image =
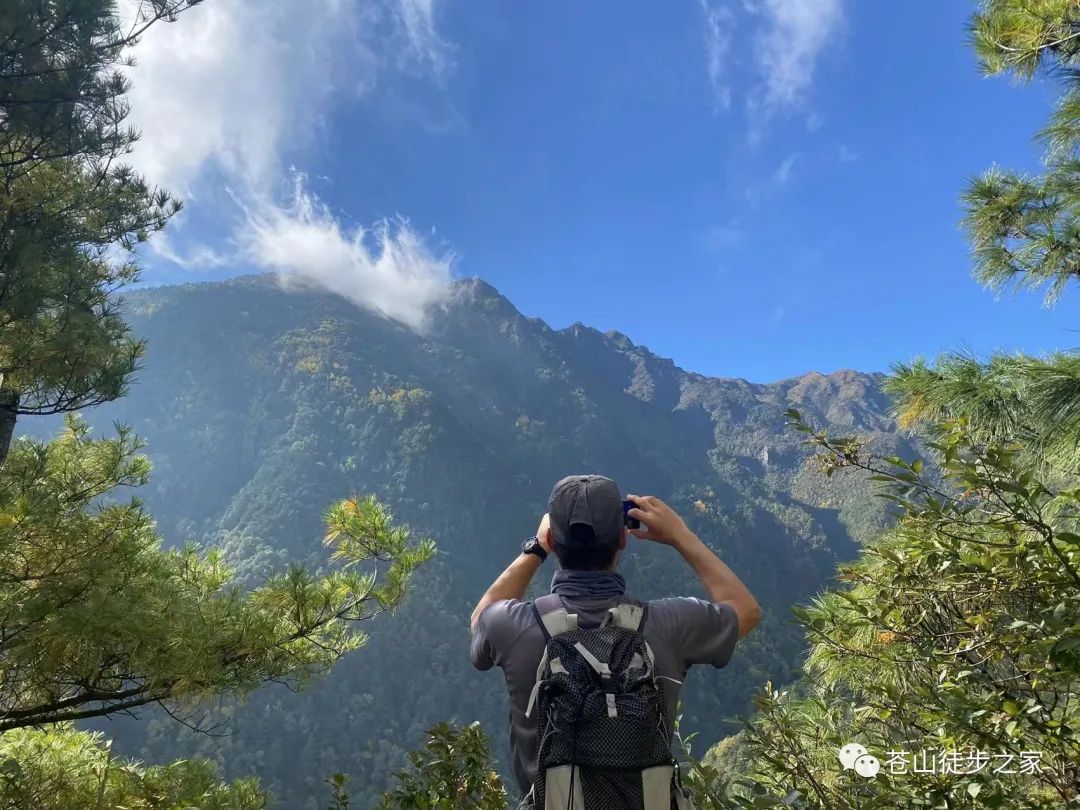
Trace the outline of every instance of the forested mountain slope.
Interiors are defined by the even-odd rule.
[[[372,623],[370,643],[307,692],[265,689],[240,707],[219,707],[214,713],[230,720],[228,737],[198,735],[165,718],[146,727],[112,722],[117,750],[156,761],[197,752],[218,760],[227,775],[257,773],[285,807],[322,807],[322,778],[336,770],[353,774],[359,806],[365,806],[428,726],[442,719],[481,720],[504,752],[505,700],[497,673],[473,673],[467,662],[468,614],[481,592],[535,529],[554,480],[583,470],[610,475],[627,491],[656,494],[670,501],[748,582],[766,609],[766,619],[725,671],[695,671],[686,686],[684,724],[707,744],[731,730],[724,720],[747,711],[749,693],[766,679],[785,681],[802,660],[803,638],[789,623],[787,607],[820,590],[835,570],[886,519],[882,503],[851,479],[830,482],[804,468],[799,435],[784,428],[784,411],[794,405],[811,421],[871,437],[877,452],[911,453],[890,418],[878,376],[846,371],[760,384],[688,373],[617,332],[604,334],[580,324],[560,331],[522,315],[493,288],[479,280],[460,281],[423,336],[330,295],[281,291],[271,276],[252,276],[223,283],[150,289],[128,295],[126,309],[134,331],[149,341],[148,356],[129,397],[84,414],[99,433],[119,419],[144,436],[156,472],[141,494],[169,542],[193,540],[222,546],[244,577],[261,576],[293,559],[320,560],[321,512],[334,500],[354,492],[375,494],[417,533],[437,539],[440,556],[420,574],[406,608]],[[632,590],[645,598],[699,592],[692,576],[669,549],[633,543],[622,564]],[[21,426],[36,433],[54,427],[39,420]]]

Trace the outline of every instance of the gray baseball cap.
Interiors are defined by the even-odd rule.
[[[556,482],[549,499],[548,512],[553,541],[564,546],[572,546],[570,526],[574,524],[582,524],[592,528],[595,541],[598,545],[610,545],[618,542],[623,526],[622,496],[615,482],[601,475],[571,475]]]

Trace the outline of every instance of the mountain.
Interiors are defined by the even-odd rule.
[[[371,643],[299,696],[279,688],[264,689],[243,703],[208,710],[230,727],[228,736],[198,735],[161,716],[148,723],[112,722],[116,751],[156,761],[197,753],[216,759],[227,775],[258,774],[288,808],[324,807],[322,779],[335,770],[352,774],[358,806],[366,806],[429,726],[442,719],[480,720],[505,752],[505,699],[498,674],[473,672],[467,663],[468,617],[475,601],[535,529],[553,482],[567,473],[599,472],[613,477],[628,492],[657,494],[674,505],[751,586],[767,616],[724,671],[693,671],[684,694],[684,729],[701,732],[700,746],[731,731],[730,717],[747,713],[750,693],[767,679],[783,683],[794,675],[805,644],[787,616],[790,604],[810,598],[888,517],[882,502],[855,480],[828,481],[807,468],[799,435],[784,428],[784,411],[794,405],[817,424],[868,436],[877,451],[911,455],[911,446],[895,429],[878,375],[844,371],[760,384],[689,373],[618,332],[602,333],[579,323],[560,331],[522,314],[491,286],[477,279],[461,281],[421,334],[324,293],[282,291],[271,276],[250,276],[226,282],[139,290],[126,298],[129,322],[150,345],[145,365],[127,398],[84,414],[97,431],[121,420],[146,439],[155,472],[141,494],[170,544],[193,540],[222,546],[245,582],[254,582],[294,558],[320,564],[321,513],[332,501],[353,493],[375,494],[418,534],[435,538],[441,553],[422,573],[405,608],[370,625]],[[692,574],[668,548],[633,542],[622,567],[633,593],[649,598],[700,591]]]

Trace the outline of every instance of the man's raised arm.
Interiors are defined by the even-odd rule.
[[[496,602],[507,599],[522,599],[534,575],[542,563],[541,559],[534,554],[522,553],[505,569],[483,595],[472,613],[470,624],[471,632],[475,633],[481,615],[485,608]],[[542,546],[550,553],[549,522],[548,514],[545,513],[536,534]]]
[[[676,512],[656,497],[627,495],[638,507],[629,511],[628,515],[641,521],[648,530],[629,530],[636,537],[673,546],[697,574],[712,602],[731,606],[738,619],[740,640],[760,622],[761,608],[754,597],[733,571],[694,534]]]

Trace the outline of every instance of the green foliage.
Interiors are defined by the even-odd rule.
[[[726,754],[730,754],[736,737],[725,738],[708,751],[702,760],[693,756],[693,742],[697,735],[693,733],[685,735],[681,733],[682,717],[678,715],[675,722],[675,738],[680,747],[679,781],[697,810],[723,810],[730,806],[729,799],[736,787],[734,781],[743,771],[737,764],[732,768],[726,760]]]
[[[348,810],[351,797],[347,789],[348,776],[340,773],[334,773],[326,781],[331,791],[331,801],[328,810]]]
[[[1047,149],[1045,174],[1032,178],[995,167],[971,183],[964,197],[967,208],[966,226],[974,249],[976,277],[985,284],[998,289],[1013,285],[1036,288],[1048,284],[1047,301],[1055,300],[1078,273],[1071,261],[1080,246],[1080,224],[1077,219],[1077,178],[1080,167],[1076,149],[1080,144],[1080,84],[1075,69],[1080,63],[1080,36],[1077,31],[1080,8],[1073,0],[987,0],[972,22],[973,43],[986,71],[992,74],[1007,72],[1025,81],[1040,71],[1052,71],[1064,77],[1063,96],[1047,127],[1040,135]]]
[[[269,806],[268,798],[253,779],[243,779],[230,784],[221,783],[213,766],[202,760],[182,760],[163,767],[147,767],[135,762],[113,759],[110,742],[104,742],[102,735],[77,731],[65,724],[59,724],[46,731],[26,729],[7,732],[0,737],[0,807],[10,810],[162,810],[262,810]]]
[[[477,722],[460,729],[442,722],[428,731],[424,749],[408,754],[412,769],[400,771],[393,776],[398,786],[382,796],[381,810],[504,810],[507,806],[507,794],[497,774],[492,767],[489,746],[485,735]]]
[[[251,591],[240,590],[219,553],[193,547],[164,551],[152,520],[138,500],[119,501],[119,489],[144,485],[150,470],[135,438],[123,428],[115,439],[91,440],[85,424],[70,418],[66,430],[51,444],[22,440],[15,446],[0,479],[0,591],[5,631],[0,641],[0,731],[108,714],[152,703],[165,703],[173,710],[191,710],[205,699],[248,691],[269,681],[301,686],[367,640],[356,625],[400,604],[413,571],[435,553],[431,541],[415,541],[374,498],[344,500],[327,511],[325,542],[339,566],[319,576],[297,564]]]
[[[430,393],[421,388],[415,387],[413,388],[399,388],[389,391],[378,388],[373,388],[368,395],[369,402],[379,408],[380,412],[388,412],[393,414],[396,419],[400,420],[404,418],[411,408],[421,407],[430,400]]]
[[[973,439],[983,442],[1020,442],[1032,462],[1044,461],[1054,467],[1075,470],[1080,468],[1080,354],[1060,352],[1045,358],[1000,354],[983,363],[972,357],[958,354],[945,354],[933,366],[921,360],[894,366],[895,376],[888,380],[885,387],[896,395],[901,424],[914,427],[921,422],[963,419]]]
[[[117,68],[125,64],[125,50],[134,45],[143,32],[155,22],[174,19],[178,13],[202,0],[145,0],[137,4],[137,12],[128,29],[122,28],[114,3],[103,0],[58,0],[46,4],[29,0],[13,0],[4,4],[0,19],[0,108],[3,112],[1,167],[10,172],[27,172],[34,163],[76,157],[92,159],[116,157],[128,151],[138,136],[123,124],[129,110],[123,98],[129,85]]]
[[[722,740],[709,750],[700,761],[692,757],[688,744],[684,750],[688,761],[682,782],[698,810],[714,810],[729,806],[729,797],[749,795],[751,785],[745,777],[754,762],[743,730]]]
[[[811,429],[793,410],[793,422],[821,452],[825,469],[868,469],[903,515],[897,527],[869,545],[858,560],[840,568],[845,588],[828,592],[798,614],[812,642],[805,684],[796,693],[767,688],[758,701],[758,716],[746,734],[754,755],[753,786],[760,796],[743,797],[746,808],[798,792],[808,807],[845,808],[969,806],[976,795],[980,807],[1051,808],[1077,801],[1080,772],[1080,493],[1075,480],[1047,482],[1032,471],[1018,447],[975,443],[964,421],[940,424],[930,443],[944,480],[928,477],[921,462],[867,457],[856,442]],[[1038,773],[881,774],[871,781],[842,770],[835,757],[840,746],[857,740],[883,761],[887,752],[989,752],[1021,758],[1022,752],[1041,752]]]
[[[160,228],[181,207],[164,192],[153,188],[122,162],[138,137],[126,124],[128,81],[120,71],[124,53],[152,23],[169,19],[199,0],[156,0],[140,3],[131,30],[123,30],[111,0],[64,0],[46,3],[13,0],[0,9],[0,220],[0,265],[3,275],[0,298],[0,464],[6,455],[17,415],[70,411],[120,397],[144,347],[132,337],[118,311],[116,290],[136,280],[139,272],[132,259],[132,248]]]
[[[981,10],[974,16],[971,24],[972,44],[986,72],[991,75],[1008,72],[1025,81],[1032,79],[1040,69],[1046,69],[1057,63],[1069,63],[1080,55],[1080,43],[1076,28],[1077,4],[1074,0],[983,0]]]
[[[1056,301],[1071,280],[1080,278],[1075,258],[1080,254],[1080,78],[1080,5],[1072,0],[987,0],[972,21],[972,40],[987,73],[1008,73],[1026,81],[1041,71],[1061,78],[1062,95],[1048,125],[1038,136],[1046,149],[1044,173],[1034,178],[996,166],[971,182],[964,195],[965,225],[974,256],[976,278],[992,289],[1045,288],[1047,304]],[[1076,470],[1080,455],[1080,360],[1074,351],[1040,359],[996,354],[986,365],[959,354],[944,355],[933,367],[921,361],[897,365],[888,389],[897,397],[897,410],[904,424],[965,418],[975,436],[988,441],[1021,441],[1029,452]]]

